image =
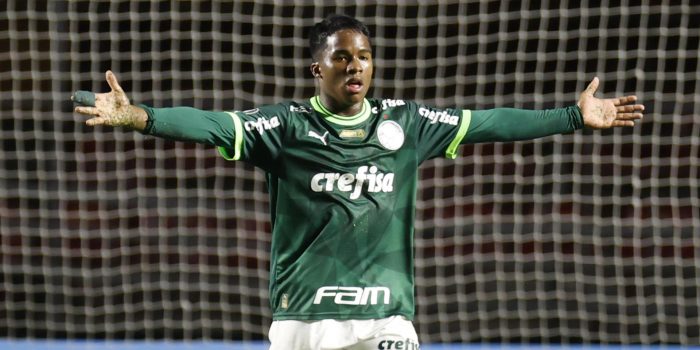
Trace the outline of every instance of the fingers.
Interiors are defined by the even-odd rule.
[[[617,113],[615,117],[616,119],[621,120],[633,120],[642,119],[643,117],[644,116],[640,113]]]
[[[99,109],[95,107],[80,106],[76,107],[75,107],[74,111],[77,113],[93,116],[99,116],[100,114]]]
[[[634,121],[630,120],[616,120],[612,122],[612,126],[615,127],[630,127],[635,125]]]
[[[107,123],[108,119],[104,117],[100,117],[99,109],[94,107],[79,106],[74,109],[75,112],[87,115],[94,117],[86,120],[86,124],[90,126],[103,125]]]
[[[87,120],[86,123],[89,126],[103,125],[108,124],[108,118],[102,117],[95,117],[97,118],[92,118]]]
[[[78,113],[93,116],[93,118],[88,119],[85,123],[90,126],[103,125],[108,125],[110,121],[109,117],[104,117],[100,116],[99,109],[94,107],[76,107],[74,111]]]
[[[630,105],[618,106],[616,107],[616,111],[619,113],[640,112],[644,110],[644,105],[638,104],[634,105]]]
[[[626,105],[637,101],[637,96],[631,95],[629,96],[622,97],[615,99],[613,101],[616,106],[622,105]]]
[[[636,104],[634,105],[624,105],[615,107],[616,110],[615,119],[612,126],[634,126],[634,121],[644,118],[642,113],[640,113],[644,110],[644,106],[640,104]],[[637,98],[634,96],[623,97],[616,100],[625,103],[634,102]]]
[[[119,84],[116,77],[111,71],[112,70],[108,70],[106,73],[106,79],[108,83],[112,90],[120,93],[124,93],[124,92],[122,88]]]
[[[594,79],[590,82],[588,86],[584,91],[584,93],[586,93],[592,95],[597,91],[599,85],[599,81],[598,77],[594,77]]]
[[[620,126],[633,126],[635,120],[643,119],[643,114],[641,113],[644,109],[644,105],[638,104],[632,105],[618,105],[616,108],[616,112],[615,119],[620,122],[623,121],[628,122],[627,124],[623,124]],[[636,101],[636,96],[629,96],[617,99],[620,103],[630,103]]]
[[[101,125],[107,124],[109,118],[103,117],[100,116],[100,112],[98,108],[92,107],[79,106],[74,109],[75,112],[86,115],[93,116],[93,118],[88,119],[85,123],[90,126]]]

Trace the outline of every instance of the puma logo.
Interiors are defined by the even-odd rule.
[[[320,135],[314,131],[310,130],[308,133],[308,136],[318,139],[325,145],[327,146],[326,138],[328,134],[328,131],[325,132],[322,136]]]

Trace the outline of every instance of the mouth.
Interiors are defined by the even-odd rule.
[[[345,84],[349,92],[356,94],[357,93],[361,92],[364,84],[363,83],[360,79],[352,78],[351,78]]]

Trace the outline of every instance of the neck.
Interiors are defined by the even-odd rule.
[[[321,102],[327,110],[336,115],[351,116],[355,115],[361,112],[363,108],[364,102],[364,98],[357,102],[350,104],[342,104],[337,102],[325,95],[321,93],[320,98]]]

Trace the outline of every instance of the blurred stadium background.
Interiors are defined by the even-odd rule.
[[[55,340],[73,340],[77,350],[104,341],[133,341],[142,348],[181,341],[213,342],[244,349],[243,341],[262,349],[271,320],[267,302],[269,231],[267,194],[263,174],[249,165],[226,162],[212,148],[164,141],[126,131],[85,127],[68,100],[73,90],[105,91],[104,71],[112,68],[134,103],[162,106],[183,105],[206,109],[238,110],[288,99],[304,99],[314,95],[305,29],[331,12],[355,15],[372,29],[376,69],[372,96],[416,100],[438,106],[546,108],[570,105],[595,75],[602,79],[599,97],[635,93],[647,107],[644,122],[633,128],[597,132],[587,130],[526,142],[464,146],[457,161],[433,160],[422,167],[416,222],[417,328],[424,344],[494,343],[499,344],[690,346],[700,344],[700,192],[699,188],[700,110],[698,55],[700,36],[700,4],[692,0],[660,1],[467,1],[407,2],[360,1],[331,6],[324,1],[61,1],[9,0],[0,5],[0,265],[0,347],[50,348]]]

